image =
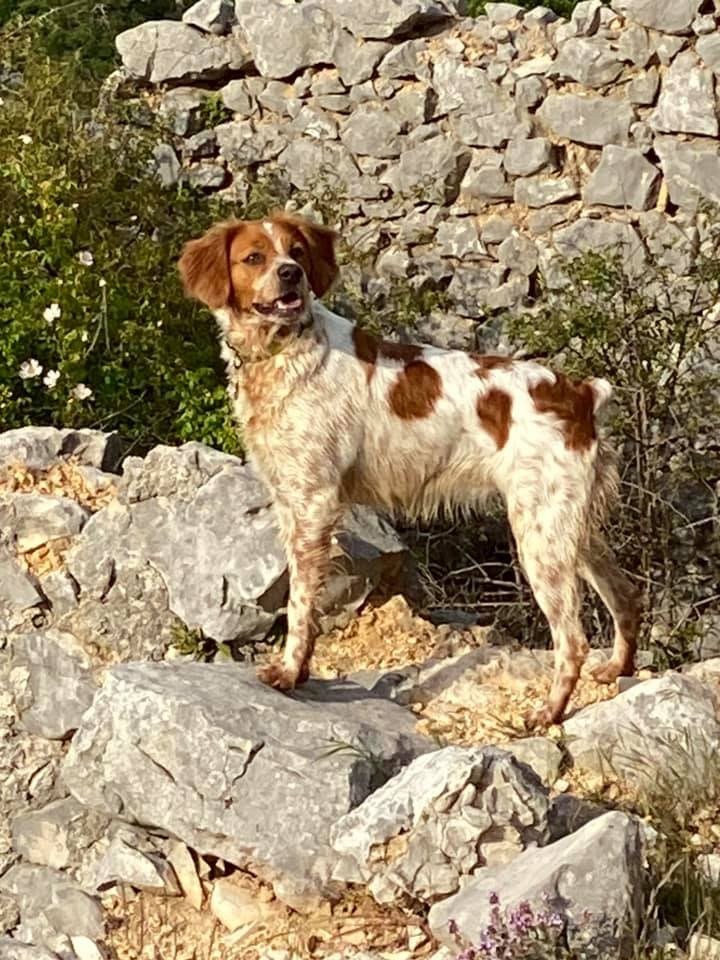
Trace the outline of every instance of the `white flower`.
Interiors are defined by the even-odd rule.
[[[30,145],[33,141],[32,137],[28,134],[21,134],[18,139],[25,145]]]
[[[94,265],[94,259],[93,254],[89,251],[81,251],[78,255],[77,260],[84,266],[88,267]]]
[[[99,287],[101,288],[105,288],[106,286],[106,281],[104,278],[100,278],[99,283]]]
[[[0,99],[0,107],[4,105],[4,100],[1,96]]]
[[[72,397],[80,401],[91,398],[93,394],[92,390],[83,383],[78,383],[71,392]]]
[[[19,377],[24,380],[33,379],[41,375],[43,368],[41,364],[34,358],[30,358],[30,359],[22,363],[19,370]]]
[[[55,370],[49,370],[43,378],[43,384],[50,390],[54,389],[57,384],[60,377],[59,371]]]
[[[57,302],[54,302],[43,311],[43,318],[48,324],[52,325],[61,315],[61,308]]]
[[[83,330],[80,337],[81,341],[81,342],[85,343],[87,342],[89,338],[89,334],[87,330]]]

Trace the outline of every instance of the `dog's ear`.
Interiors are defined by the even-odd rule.
[[[332,228],[312,222],[302,217],[292,215],[284,212],[273,214],[273,219],[290,226],[300,232],[307,245],[310,263],[308,278],[311,288],[317,297],[322,297],[332,286],[339,272],[335,250],[337,234]]]
[[[231,281],[229,259],[229,244],[240,226],[239,222],[230,221],[214,225],[202,236],[185,243],[178,263],[178,267],[186,294],[198,300],[212,309],[218,309],[227,305],[231,298]]]

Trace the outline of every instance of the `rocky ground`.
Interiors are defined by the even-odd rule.
[[[486,943],[488,929],[563,945],[564,956],[648,956],[664,941],[702,957],[700,931],[685,929],[656,893],[664,870],[691,870],[702,880],[709,905],[720,870],[720,784],[716,759],[720,738],[717,660],[662,674],[643,669],[618,692],[583,678],[564,726],[537,737],[524,720],[546,693],[552,666],[550,652],[525,650],[492,627],[431,623],[414,613],[401,595],[365,603],[375,584],[400,576],[405,554],[393,531],[368,517],[355,517],[327,602],[326,630],[318,646],[312,681],[289,697],[258,684],[252,667],[226,655],[265,658],[284,599],[284,568],[265,494],[244,463],[193,443],[126,460],[118,474],[118,452],[112,435],[32,428],[0,435],[2,543],[0,701],[0,957],[9,960],[156,960],[246,960],[354,956],[370,960],[451,959],[468,943]],[[227,529],[223,503],[236,503],[238,523]]]

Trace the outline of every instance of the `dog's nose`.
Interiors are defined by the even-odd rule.
[[[278,269],[278,275],[280,279],[288,283],[298,283],[301,279],[302,275],[302,271],[301,267],[293,263],[282,263]]]

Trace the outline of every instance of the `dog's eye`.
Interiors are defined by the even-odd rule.
[[[258,252],[251,252],[248,256],[244,258],[244,263],[251,265],[259,265],[264,263],[265,258],[263,254]]]
[[[289,254],[294,260],[298,261],[303,257],[304,253],[304,248],[299,245],[295,245],[290,249]]]

